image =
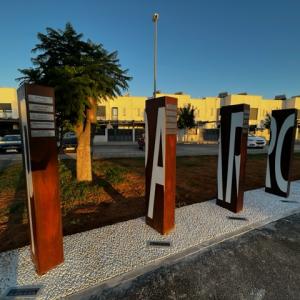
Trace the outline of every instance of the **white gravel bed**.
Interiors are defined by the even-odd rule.
[[[300,181],[293,181],[291,185],[291,193],[288,199],[275,196],[264,192],[264,188],[246,192],[244,200],[244,210],[238,214],[231,213],[227,210],[216,205],[213,200],[176,209],[176,229],[167,236],[162,236],[145,224],[144,217],[64,237],[64,246],[65,262],[53,270],[42,276],[36,275],[29,251],[29,247],[25,247],[11,251],[0,253],[0,295],[9,287],[37,284],[44,286],[38,299],[58,299],[79,291],[93,286],[118,275],[147,265],[165,257],[181,252],[189,248],[216,238],[235,233],[242,229],[263,221],[290,213],[300,208]],[[172,242],[172,246],[168,248],[149,247],[146,242],[150,240],[167,240]],[[245,217],[247,221],[227,218],[228,216]],[[284,203],[280,200],[289,200]]]

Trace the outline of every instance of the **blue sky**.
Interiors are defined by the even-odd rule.
[[[70,21],[78,32],[82,32],[84,36],[104,45],[109,51],[118,50],[122,68],[129,68],[129,74],[134,78],[130,83],[129,93],[133,95],[151,96],[153,87],[153,24],[150,18],[154,12],[159,12],[160,16],[158,27],[158,89],[167,93],[182,91],[190,94],[194,97],[215,96],[221,91],[236,92],[246,92],[270,97],[284,93],[288,96],[300,94],[300,31],[299,22],[300,0],[181,0],[117,0],[113,1],[91,0],[55,0],[43,1],[1,0],[0,5],[0,86],[18,86],[15,78],[19,76],[17,69],[31,66],[31,50],[37,41],[36,36],[37,32],[44,32],[46,27],[63,28],[66,22]]]

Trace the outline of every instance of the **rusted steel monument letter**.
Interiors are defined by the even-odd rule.
[[[247,149],[248,126],[249,120],[249,113],[250,109],[249,105],[241,104],[242,105],[222,106],[220,111],[221,121],[219,144],[218,167],[218,173],[217,177],[218,185],[218,195],[217,204],[234,212],[238,212],[242,210],[243,206],[245,172]]]
[[[23,158],[25,170],[27,187],[27,199],[28,217],[30,229],[31,247],[32,258],[36,266],[37,273],[41,275],[63,262],[63,251],[62,228],[61,214],[59,193],[57,143],[55,129],[54,88],[25,84],[18,89],[18,98],[20,118],[20,125],[22,137],[24,153]]]
[[[271,122],[271,138],[268,153],[266,177],[265,191],[280,196],[287,197],[289,196],[290,180],[290,173],[295,137],[297,122],[297,109],[285,109],[283,110],[276,110],[272,111]]]
[[[177,122],[177,99],[169,97],[162,97],[153,99],[146,100],[145,119],[145,174],[146,184],[145,182],[146,193],[145,193],[147,209],[146,223],[162,234],[166,234],[174,228],[175,210],[176,171],[176,144]]]

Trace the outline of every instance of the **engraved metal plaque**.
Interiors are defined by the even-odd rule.
[[[31,130],[31,136],[34,137],[55,137],[55,131],[53,130]]]
[[[171,104],[166,104],[166,134],[176,134],[177,132],[177,105]]]
[[[12,287],[7,289],[4,295],[5,295],[5,299],[36,299],[36,298],[40,293],[42,286],[40,285],[31,285],[33,286],[27,285],[26,286]]]
[[[28,95],[28,101],[32,103],[32,102],[34,103],[49,104],[53,104],[53,99],[52,97],[48,97],[35,95]]]
[[[37,113],[30,113],[30,119],[33,120],[39,120],[44,121],[42,120],[49,121],[54,121],[54,116],[53,114]]]
[[[40,128],[47,129],[54,129],[55,127],[55,123],[53,122],[45,122],[31,121],[30,124],[32,129],[42,129]]]
[[[51,114],[54,110],[53,106],[51,105],[45,105],[29,103],[29,110],[32,111],[47,112],[51,112]]]
[[[147,244],[148,246],[161,247],[170,247],[172,246],[172,242],[170,241],[148,241]]]

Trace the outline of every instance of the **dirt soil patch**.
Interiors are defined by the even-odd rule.
[[[93,160],[93,183],[77,183],[75,179],[75,160],[64,160],[60,162],[60,188],[64,235],[71,234],[139,217],[145,215],[146,211],[144,196],[144,158],[128,158],[122,159]],[[0,171],[0,252],[20,247],[29,244],[29,232],[26,205],[26,191],[22,163],[16,163]],[[176,203],[177,207],[206,201],[216,197],[217,191],[217,156],[194,156],[192,157],[177,157],[177,172]],[[246,190],[264,187],[266,164],[266,155],[249,155],[247,160],[246,173]],[[295,154],[292,169],[292,180],[300,180],[300,154]]]

